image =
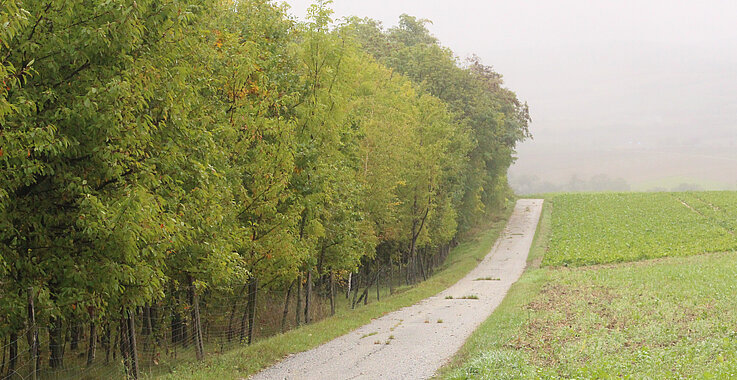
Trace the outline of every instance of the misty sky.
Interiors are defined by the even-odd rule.
[[[564,184],[574,175],[583,179],[601,174],[626,180],[634,189],[669,188],[681,183],[697,183],[703,188],[737,188],[737,28],[735,20],[737,1],[650,1],[644,0],[590,1],[526,1],[522,0],[494,1],[465,0],[447,1],[393,0],[356,1],[338,0],[333,3],[336,18],[352,15],[377,19],[387,27],[395,25],[401,13],[432,20],[431,32],[463,59],[474,52],[504,76],[506,84],[531,106],[534,139],[519,146],[519,162],[509,171],[513,185],[535,176],[540,182]],[[291,0],[292,14],[303,18],[311,1]]]

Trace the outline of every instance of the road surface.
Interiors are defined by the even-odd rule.
[[[456,353],[470,335],[492,312],[502,301],[510,287],[523,273],[542,208],[543,200],[523,199],[518,201],[506,227],[491,251],[477,267],[455,284],[437,295],[386,315],[347,334],[308,351],[291,355],[275,365],[253,376],[253,380],[298,379],[425,379],[430,377]]]

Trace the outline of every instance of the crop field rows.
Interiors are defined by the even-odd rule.
[[[733,235],[737,234],[737,197],[734,192],[701,193],[695,192],[693,193],[672,194],[675,197],[699,214],[709,219]]]
[[[553,266],[575,266],[623,262],[663,257],[687,256],[702,253],[731,251],[737,248],[737,192],[690,192],[686,193],[649,193],[567,194],[554,197],[555,211],[552,218],[553,230],[548,251],[542,265]]]
[[[442,374],[445,379],[595,379],[634,378],[638,379],[737,378],[737,261],[737,192],[687,192],[683,193],[614,193],[549,195],[546,199],[546,205],[526,273],[514,286],[500,307],[472,336],[456,359]],[[535,265],[542,257],[542,266]]]

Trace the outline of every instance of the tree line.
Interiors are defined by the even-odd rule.
[[[458,235],[481,223],[510,196],[506,175],[517,143],[528,137],[529,108],[504,86],[501,76],[475,56],[462,62],[427,31],[426,21],[403,15],[396,27],[385,29],[375,20],[355,18],[333,21],[327,0],[312,5],[305,23],[288,17],[286,7],[267,0],[7,1],[0,3],[0,57],[0,336],[12,352],[1,361],[8,374],[16,364],[19,340],[29,326],[29,300],[34,300],[34,319],[43,332],[32,352],[42,367],[63,368],[65,342],[81,336],[80,322],[87,338],[87,365],[94,363],[96,347],[115,331],[128,372],[136,371],[122,346],[134,345],[135,331],[153,331],[151,314],[159,307],[170,304],[172,312],[163,318],[173,340],[183,324],[191,328],[199,359],[203,354],[199,307],[242,297],[246,306],[229,311],[231,324],[247,326],[240,340],[252,341],[258,291],[298,292],[297,322],[308,322],[313,287],[327,288],[332,303],[336,284],[371,286],[381,273],[400,273],[407,285],[422,280],[444,257]]]

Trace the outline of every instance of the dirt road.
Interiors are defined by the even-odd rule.
[[[308,351],[289,356],[279,363],[255,375],[251,379],[423,379],[431,377],[463,344],[468,337],[491,313],[501,302],[511,286],[522,274],[540,215],[543,201],[523,199],[518,201],[506,228],[492,250],[477,267],[457,283],[437,295],[410,306],[386,315],[356,330]]]

